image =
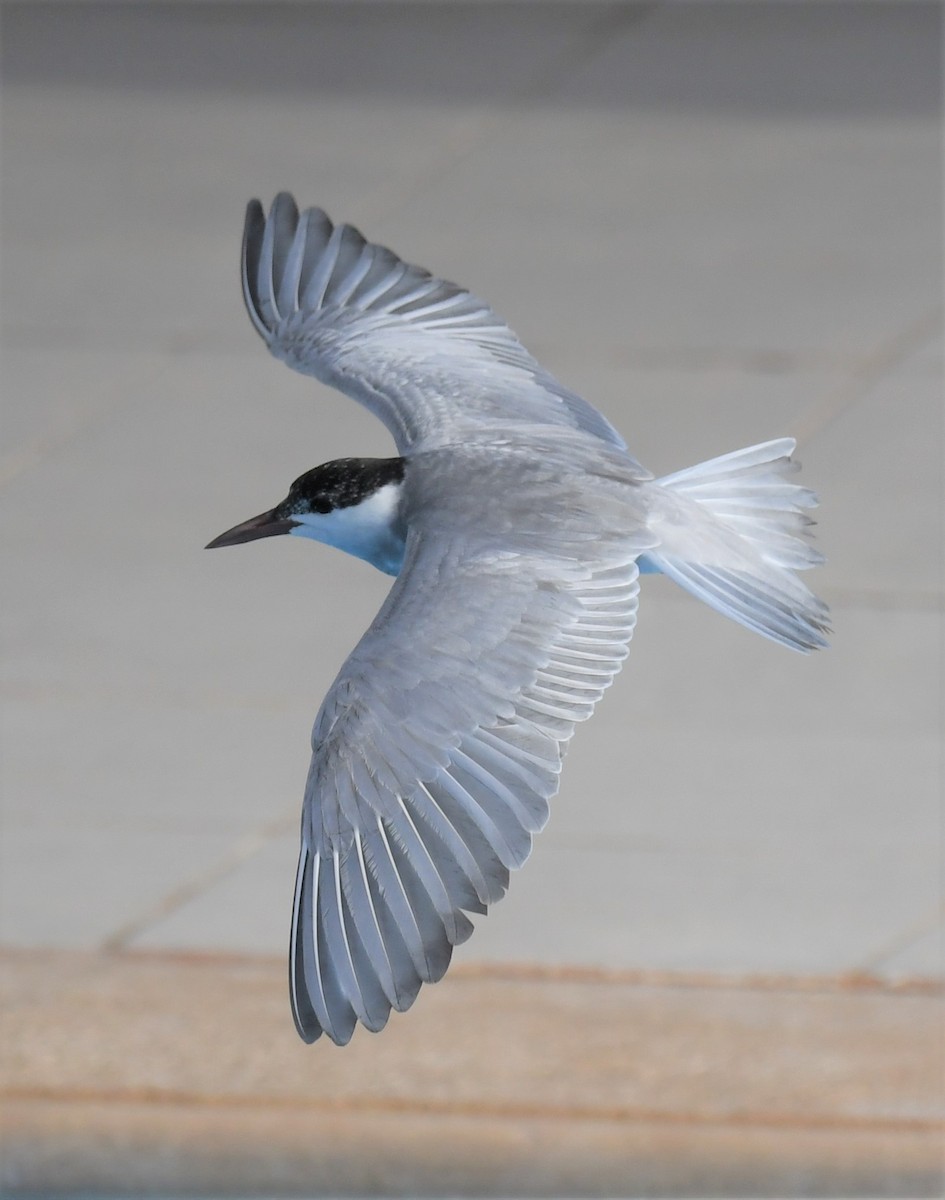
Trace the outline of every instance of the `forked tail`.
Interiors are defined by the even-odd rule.
[[[641,568],[659,570],[720,613],[777,642],[803,652],[827,646],[828,607],[803,584],[795,572],[821,564],[825,559],[810,545],[812,520],[805,511],[817,505],[815,493],[789,481],[788,476],[800,467],[790,458],[796,442],[786,437],[730,453],[657,480],[650,527],[661,539],[660,546],[641,559]]]

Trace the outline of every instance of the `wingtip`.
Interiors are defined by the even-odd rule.
[[[253,197],[247,204],[244,217],[243,246],[244,261],[247,248],[253,245],[258,246],[260,241],[265,224],[265,213],[261,201]]]
[[[262,318],[258,288],[258,271],[265,225],[265,215],[261,202],[255,198],[248,202],[245,213],[241,255],[241,273],[242,289],[246,308],[253,326],[264,340],[268,340],[269,332]]]
[[[297,205],[292,194],[287,191],[280,191],[273,199],[270,209],[270,218],[280,219],[288,216],[292,219],[293,223],[297,223],[299,212]]]

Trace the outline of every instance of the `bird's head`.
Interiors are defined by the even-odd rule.
[[[306,472],[294,481],[286,498],[273,508],[235,526],[210,542],[206,548],[219,548],[281,534],[304,536],[339,548],[368,561],[387,573],[396,575],[402,561],[406,533],[400,513],[400,498],[405,466],[403,459],[363,459],[350,458],[331,461]]]

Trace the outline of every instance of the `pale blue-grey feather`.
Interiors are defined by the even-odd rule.
[[[402,450],[421,440],[442,444],[469,424],[479,410],[497,419],[528,420],[578,429],[614,447],[626,449],[622,438],[598,411],[543,370],[487,305],[461,288],[409,265],[397,272],[398,257],[386,248],[370,244],[351,226],[333,227],[321,210],[308,210],[299,218],[293,201],[284,193],[276,198],[267,220],[260,222],[262,207],[254,200],[248,208],[244,236],[244,294],[253,322],[274,353],[299,370],[330,382],[372,409],[390,428]],[[475,388],[464,387],[464,382],[479,377]],[[305,248],[296,239],[304,230]]]

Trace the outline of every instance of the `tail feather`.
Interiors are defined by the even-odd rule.
[[[781,644],[802,652],[824,647],[829,626],[828,608],[793,573],[822,564],[823,556],[810,544],[813,521],[805,511],[817,505],[817,495],[787,478],[800,467],[791,457],[796,444],[788,437],[749,447],[661,478],[651,525],[662,538],[660,547],[647,553],[648,565],[659,570],[719,612]]]

